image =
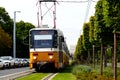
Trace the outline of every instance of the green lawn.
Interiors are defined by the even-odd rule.
[[[65,69],[59,72],[52,80],[76,80],[75,76],[73,75],[71,71],[72,71],[72,67],[71,66],[67,66],[66,68],[65,66]],[[18,80],[40,80],[45,77],[45,76],[49,74],[50,73],[32,73],[34,74],[30,74],[26,76],[16,79]]]
[[[76,80],[76,79],[74,75],[71,74],[73,73],[59,73],[51,80]]]
[[[30,74],[26,76],[16,79],[18,80],[40,80],[45,77],[45,76],[49,74],[50,73],[32,73],[34,74]]]
[[[71,66],[67,66],[67,67],[56,75],[52,80],[76,80],[75,76],[72,74],[72,67]]]

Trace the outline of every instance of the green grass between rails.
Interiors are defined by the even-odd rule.
[[[75,76],[72,74],[72,66],[68,66],[66,67],[64,67],[66,68],[62,70],[51,80],[76,80]],[[32,73],[34,74],[30,74],[26,76],[16,79],[18,80],[40,80],[49,74],[50,73]]]
[[[74,75],[71,74],[73,73],[59,73],[51,80],[76,80],[76,79]]]
[[[34,74],[30,74],[26,76],[16,79],[17,80],[40,80],[49,74],[50,73],[32,73]]]
[[[66,67],[65,68],[65,69],[58,73],[52,80],[76,80],[75,76],[72,74],[72,66],[68,66]]]

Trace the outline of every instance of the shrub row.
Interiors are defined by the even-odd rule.
[[[103,74],[104,75],[100,75],[100,68],[99,67],[95,69],[93,69],[89,66],[83,65],[77,65],[73,67],[72,74],[74,74],[75,75],[77,80],[113,80],[113,75],[112,68],[109,67],[105,68],[104,67]],[[120,72],[118,68],[118,80],[120,80]]]
[[[77,65],[75,66],[74,67],[72,71],[72,72],[76,77],[78,79],[82,79],[84,76],[84,78],[89,76],[87,75],[91,72],[92,68],[88,66],[81,65]]]

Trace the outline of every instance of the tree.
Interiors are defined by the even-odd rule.
[[[94,26],[95,28],[94,23],[95,21],[94,16],[91,16],[90,19],[90,23],[89,36],[89,41],[92,43],[94,43],[95,39],[94,40],[95,31]]]
[[[21,21],[19,22],[17,22],[16,27],[17,25],[16,31],[18,32],[16,33],[18,38],[22,40],[27,36],[29,35],[29,31],[31,28],[35,28],[36,27],[32,24],[27,22]]]
[[[76,60],[80,60],[80,56],[82,53],[83,49],[83,45],[82,40],[83,40],[83,36],[81,35],[79,39],[78,37],[78,42],[77,43],[74,55],[74,59]]]
[[[104,19],[106,23],[107,28],[108,27],[111,27],[115,30],[120,30],[120,23],[119,25],[120,21],[120,1],[118,0],[103,0],[103,8],[104,6],[103,11]]]
[[[24,57],[28,58],[29,56],[29,46],[25,44],[24,45],[24,41],[23,43],[25,37],[29,35],[29,31],[30,29],[36,27],[32,24],[27,22],[21,21],[19,22],[17,22],[16,27],[16,33],[17,41],[16,39],[17,51],[17,57]],[[27,42],[29,42],[29,38],[28,41]],[[30,43],[28,43],[28,44],[29,44]]]
[[[95,18],[94,16],[95,20],[95,38],[97,41],[98,39],[101,44],[101,42],[105,45],[110,45],[113,41],[113,28],[111,27],[107,27],[105,19],[104,20],[105,15],[103,15],[105,10],[104,11],[105,6],[103,6],[104,3],[105,5],[104,0],[99,0],[95,8],[96,9],[95,12]]]
[[[89,36],[90,24],[88,23],[84,23],[83,28],[83,46],[85,50],[88,50],[89,49],[91,45],[89,40]]]
[[[83,46],[86,51],[85,52],[83,55],[84,55],[84,59],[87,60],[88,63],[90,63],[90,50],[92,46],[91,45],[90,40],[89,42],[90,39],[89,34],[90,36],[89,32],[90,34],[89,30],[90,32],[90,23],[84,23],[83,28]]]
[[[6,30],[4,31],[6,32],[11,35],[12,35],[13,29],[13,21],[8,14],[5,9],[5,8],[0,7],[0,27],[1,25],[2,29]]]
[[[120,23],[119,25],[120,21],[120,0],[103,0],[103,8],[104,6],[103,11],[104,19],[106,23],[106,27],[111,28],[112,33],[113,32],[120,31]],[[117,73],[115,66],[114,68],[114,76],[116,79],[116,71]],[[116,59],[116,58],[117,57],[113,58],[116,63],[118,61],[114,59]],[[120,48],[118,44],[118,47],[117,46],[118,49],[118,53],[119,51],[120,50],[119,47]],[[118,54],[116,55],[119,56]],[[115,44],[114,46],[116,46]],[[112,38],[113,40],[113,37]],[[113,41],[112,42],[113,44]]]
[[[101,35],[102,29],[104,26],[103,13],[102,15],[103,9],[102,4],[102,0],[99,0],[95,8],[95,18],[94,16],[95,20],[95,40],[96,40],[100,42],[101,38]]]
[[[11,55],[9,51],[10,51],[10,49],[12,46],[12,39],[9,34],[5,32],[2,28],[1,26],[0,29],[0,56],[7,55]]]
[[[12,53],[12,43],[13,29],[13,21],[10,17],[8,13],[6,12],[5,8],[0,7],[0,27],[1,25],[0,31],[1,29],[0,34],[0,52],[3,53],[8,53],[5,55],[8,55],[12,56],[13,55],[9,53]],[[30,29],[36,27],[32,24],[27,22],[21,21],[19,22],[17,22],[16,27],[16,40],[17,38],[16,42],[17,52],[16,50],[17,54],[17,57],[29,57],[29,52],[28,54],[29,50],[29,46],[24,44],[23,41],[24,38],[29,35],[29,31]],[[28,41],[26,42],[29,42],[29,38]],[[0,55],[4,55],[5,54],[2,54]]]

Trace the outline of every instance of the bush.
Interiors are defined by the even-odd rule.
[[[113,76],[112,69],[111,67],[106,67],[105,69],[104,67],[103,74],[104,76],[108,77],[112,77]]]
[[[120,67],[118,67],[117,70],[117,75],[120,76]]]
[[[92,69],[90,66],[80,65],[76,65],[75,67],[74,65],[72,72],[73,74],[80,73],[90,73]]]
[[[69,65],[74,66],[78,64],[77,61],[74,60],[72,61],[73,60],[69,61]]]
[[[91,67],[82,65],[77,65],[73,68],[72,72],[77,78],[78,79],[82,78],[83,77],[88,77],[88,75],[91,71],[92,70]],[[81,78],[81,76],[82,76],[82,77]]]
[[[113,80],[112,71],[113,70],[109,67],[105,68],[103,71],[103,75],[100,75],[100,68],[96,67],[98,68],[93,69],[89,66],[79,65],[77,65],[73,67],[72,73],[75,75],[77,80]],[[118,74],[119,74],[119,73],[118,72]],[[119,80],[119,77],[118,78]]]

